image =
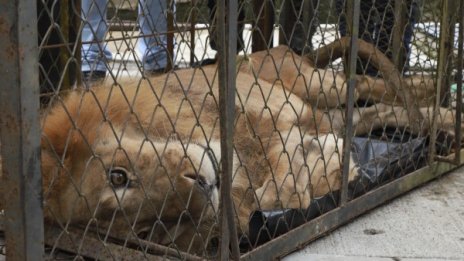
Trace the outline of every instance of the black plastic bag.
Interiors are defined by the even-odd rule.
[[[370,137],[354,137],[352,140],[352,147],[351,151],[353,159],[359,168],[359,177],[355,180],[350,182],[348,194],[351,198],[357,197],[376,187],[425,166],[428,151],[427,138],[423,137],[412,137],[408,133],[396,131],[382,132],[382,135],[376,136],[374,132]],[[313,199],[310,205],[307,209],[286,209],[267,211],[256,211],[251,215],[249,225],[249,236],[241,239],[241,248],[246,249],[253,248],[281,235],[296,227],[301,225],[329,211],[334,209],[338,206],[340,191],[334,191],[322,197]]]

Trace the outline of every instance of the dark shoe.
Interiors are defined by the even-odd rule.
[[[84,83],[88,83],[90,84],[98,82],[103,81],[106,76],[106,71],[84,71],[86,72],[82,72],[82,80]]]
[[[218,60],[218,53],[216,53],[214,58],[207,58],[197,62],[194,62],[192,65],[192,67],[197,68],[197,67],[201,67],[209,65],[216,64]]]
[[[215,64],[217,63],[217,57],[213,57],[215,58],[209,58],[205,59],[198,63],[200,64],[196,66],[199,67]]]

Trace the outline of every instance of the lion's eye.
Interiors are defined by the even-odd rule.
[[[117,187],[126,185],[128,181],[127,175],[127,171],[123,169],[119,168],[117,168],[111,170],[109,176],[110,174],[110,180],[113,185],[113,186]]]

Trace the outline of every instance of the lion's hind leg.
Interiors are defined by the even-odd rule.
[[[310,199],[309,174],[309,170],[305,162],[304,138],[300,135],[300,131],[295,127],[292,131],[280,133],[279,138],[274,139],[268,151],[268,157],[271,171],[267,176],[262,186],[256,190],[257,202],[257,208],[262,209],[300,208],[305,208],[309,205]]]

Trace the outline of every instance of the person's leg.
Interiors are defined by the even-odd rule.
[[[392,49],[393,29],[395,25],[395,11],[394,0],[377,0],[376,4],[380,15],[380,21],[376,30],[378,35],[377,44],[378,49],[388,56],[388,58],[392,59],[393,51]],[[402,47],[404,51],[401,63],[403,66],[403,73],[409,69],[409,58],[413,33],[413,29],[417,15],[417,2],[409,0],[403,4],[402,8],[406,8],[406,23],[404,29],[402,40]]]
[[[360,11],[359,32],[360,38],[370,43],[377,44],[378,36],[376,30],[376,26],[378,15],[378,10],[376,7],[375,2],[378,0],[361,0],[360,7]],[[368,59],[359,59],[357,65],[357,74],[364,74],[372,76],[378,76],[378,70],[370,64]]]
[[[360,12],[358,33],[361,38],[366,41],[371,42],[373,41],[373,37],[374,25],[372,17],[373,8],[373,4],[372,0],[361,0],[360,5]],[[336,11],[339,16],[338,27],[339,32],[342,37],[347,35],[348,33],[347,17],[350,15],[347,12],[347,0],[336,0],[335,5]]]
[[[394,0],[376,0],[375,7],[378,13],[378,21],[375,28],[376,42],[376,47],[389,58],[392,59],[392,34],[395,23],[395,13]]]
[[[319,8],[320,0],[311,0],[309,3],[309,14],[306,18],[310,21],[305,21],[305,23],[309,23],[309,31],[307,35],[307,40],[310,51],[314,50],[313,49],[312,39],[317,30],[318,26],[320,25],[319,16]]]
[[[106,20],[107,4],[107,0],[82,0],[81,5],[84,24],[82,34],[82,42],[83,42],[81,51],[82,63],[81,71],[85,74],[92,72],[96,74],[103,74],[103,77],[107,69],[107,60],[111,59],[111,54],[104,43],[105,35],[108,30],[108,26]]]
[[[411,52],[411,47],[414,27],[420,14],[419,15],[420,10],[418,2],[414,0],[409,0],[411,1],[407,1],[408,8],[407,9],[407,26],[406,24],[403,40],[404,50],[405,48],[404,57],[404,62],[403,73],[407,72],[409,69],[409,63]]]
[[[245,23],[245,7],[244,2],[246,1],[240,0],[239,0],[238,5],[238,14],[237,35],[237,53],[244,49],[245,44],[244,42],[243,35]]]
[[[374,3],[375,0],[361,0],[360,5],[359,31],[359,34],[360,38],[368,42],[373,43],[374,43],[375,32],[375,15],[376,11]]]
[[[209,33],[210,39],[209,43],[210,47],[214,50],[217,50],[216,37],[216,24],[215,20],[216,12],[216,1],[214,0],[208,0],[207,3],[207,4],[209,11],[209,16],[210,26]]]
[[[375,11],[373,0],[361,0],[360,5],[360,11],[358,33],[359,38],[371,43],[375,43],[374,40],[374,35],[375,21],[374,17]],[[335,5],[337,14],[339,15],[339,32],[341,37],[346,36],[348,33],[347,17],[350,15],[347,12],[347,0],[336,0]],[[356,68],[356,74],[362,74],[377,75],[377,70],[369,64],[367,60],[362,59],[358,58]]]
[[[168,64],[169,60],[175,61],[175,57],[169,57],[167,46],[168,37],[167,36],[168,29],[167,18],[167,9],[168,11],[167,1],[163,0],[140,0],[138,8],[139,11],[138,20],[142,37],[137,42],[137,49],[142,57],[143,67],[145,71],[154,71],[163,70]],[[171,11],[175,13],[175,9]]]
[[[299,0],[295,1],[285,1],[281,9],[279,21],[282,27],[281,32],[280,43],[288,45],[293,51],[301,55],[310,53],[313,47],[312,44],[312,37],[317,29],[318,21],[316,13],[319,0]]]
[[[210,31],[209,29],[210,39],[210,43],[209,41],[210,46],[213,50],[217,50],[218,48],[216,41],[217,36],[216,29],[217,25],[216,20],[216,15],[217,5],[216,0],[208,0],[207,4],[209,11]],[[244,45],[243,34],[245,22],[245,8],[243,0],[239,0],[238,4],[238,8],[237,41],[237,53],[244,49]]]
[[[343,37],[347,35],[347,26],[346,15],[345,0],[336,0],[335,3],[336,13],[338,16],[338,30],[340,34],[341,37]]]

